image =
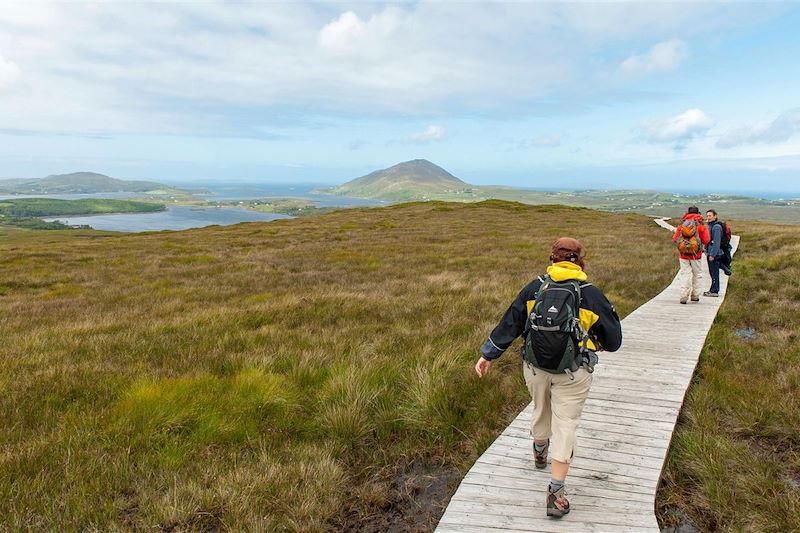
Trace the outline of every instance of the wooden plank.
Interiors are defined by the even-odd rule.
[[[592,472],[580,470],[570,470],[570,479],[580,477],[592,480],[592,486],[615,491],[624,494],[629,492],[650,495],[652,491],[649,483],[631,478],[626,478],[618,480],[606,479],[597,479]],[[475,465],[471,472],[519,479],[538,480],[540,491],[541,485],[549,482],[549,471],[545,469],[533,471],[519,468],[493,464],[486,462],[475,463]]]
[[[580,468],[600,473],[624,476],[637,479],[648,482],[656,482],[660,476],[660,469],[639,467],[591,458],[579,455],[574,458],[571,467]],[[526,465],[531,469],[535,468],[532,456],[522,456],[506,453],[502,450],[492,450],[489,452],[501,466],[517,466]],[[549,468],[544,470],[549,472]]]
[[[644,437],[632,435],[625,433],[613,433],[602,431],[596,431],[579,425],[578,434],[578,438],[582,445],[588,440],[628,446],[636,446],[648,448],[653,448],[666,450],[669,443],[665,443],[663,438]],[[528,428],[522,428],[509,426],[502,434],[508,436],[527,439],[530,446],[531,437]]]
[[[620,440],[602,440],[580,435],[578,435],[578,446],[593,450],[592,453],[599,454],[604,451],[610,451],[634,455],[641,455],[662,460],[667,449],[663,442],[659,442],[657,446],[651,446],[627,443]],[[530,453],[531,449],[531,437],[527,434],[510,434],[504,433],[508,441],[513,443],[514,446],[519,446],[523,448],[527,448]],[[513,442],[512,439],[518,439]]]
[[[584,468],[580,463],[571,465],[569,473],[569,479],[580,478],[582,483],[592,485],[598,482],[600,487],[605,482],[610,482],[629,485],[636,488],[643,488],[652,492],[655,481],[651,478],[632,477],[623,473],[615,473],[606,471],[600,472],[593,468]],[[536,469],[532,459],[528,462],[522,461],[514,462],[510,467],[507,456],[497,456],[492,453],[487,452],[480,462],[476,462],[475,467],[479,465],[485,465],[490,468],[510,468],[519,470],[521,474],[533,476],[542,476],[545,481],[549,479],[549,468],[543,469]]]
[[[609,450],[605,450],[601,453],[592,453],[598,450],[592,450],[592,452],[586,452],[586,457],[596,458],[606,462],[610,462],[617,463],[621,465],[632,466],[641,469],[651,469],[660,471],[663,461],[657,458],[622,453]],[[530,444],[520,446],[519,439],[503,439],[502,442],[498,442],[494,452],[508,456],[525,459],[529,456],[533,460]],[[592,449],[583,447],[580,440],[577,445],[585,450]],[[584,456],[574,460],[584,459]]]
[[[521,516],[504,513],[516,507],[505,505],[500,502],[494,502],[490,507],[498,509],[497,514],[491,514],[474,510],[459,510],[464,507],[456,502],[452,516],[448,517],[445,523],[517,529],[525,531],[578,531],[585,532],[636,531],[641,532],[647,525],[646,519],[640,515],[630,515],[614,512],[608,509],[603,510],[599,509],[587,508],[579,512],[577,507],[570,513],[568,522],[564,520],[558,521],[546,517],[541,504],[534,511],[538,510],[539,514],[529,513]],[[472,504],[480,509],[480,501]]]
[[[543,479],[524,478],[505,476],[499,476],[493,473],[475,472],[471,471],[464,479],[462,484],[479,486],[512,489],[517,492],[503,491],[503,495],[508,497],[510,501],[514,499],[514,495],[521,496],[523,501],[528,501],[531,491],[540,492],[544,500],[546,484],[550,481],[546,475]],[[578,498],[591,498],[599,502],[607,500],[614,500],[613,505],[623,508],[632,507],[637,508],[650,506],[652,500],[649,495],[640,493],[624,492],[596,486],[589,489],[579,484],[569,490],[569,495]]]
[[[677,276],[672,283],[653,299],[629,315],[623,322],[624,345],[616,354],[602,354],[578,429],[576,454],[570,467],[567,488],[573,511],[561,520],[547,519],[544,506],[545,491],[551,469],[535,469],[529,432],[533,406],[529,405],[520,413],[476,462],[462,481],[439,524],[436,531],[470,533],[484,532],[515,533],[538,531],[609,531],[658,531],[654,510],[655,494],[677,417],[707,335],[723,299],[728,279],[721,276],[722,298],[704,299],[690,307],[693,319],[679,336],[674,335],[674,324],[687,314],[687,306],[678,303],[679,286]],[[732,242],[735,251],[739,238],[734,236]]]
[[[632,419],[626,419],[602,416],[591,413],[587,413],[582,416],[578,427],[579,435],[582,428],[589,428],[599,431],[604,431],[612,433],[617,433],[630,434],[636,436],[670,438],[672,433],[672,428],[647,426],[642,424],[638,424]],[[525,429],[530,428],[530,420],[525,421],[517,421],[511,422],[515,427]]]

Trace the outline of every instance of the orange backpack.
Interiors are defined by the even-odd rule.
[[[681,226],[679,226],[679,235],[677,241],[677,245],[679,252],[683,255],[696,255],[703,249],[698,234],[697,225],[697,221],[692,219],[687,219],[682,222]]]

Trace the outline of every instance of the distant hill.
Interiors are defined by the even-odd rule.
[[[375,198],[395,200],[408,200],[429,198],[440,194],[455,193],[459,191],[471,190],[472,186],[454,176],[442,168],[424,159],[418,159],[397,164],[388,168],[370,173],[327,191],[331,193],[366,198]]]
[[[102,174],[91,172],[78,172],[68,174],[52,175],[39,179],[22,179],[0,180],[0,192],[8,194],[70,194],[93,193],[126,192],[145,192],[172,188],[156,182],[135,180],[133,181],[116,179]]]

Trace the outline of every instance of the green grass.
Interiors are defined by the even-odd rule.
[[[581,238],[589,255],[588,272],[624,315],[659,292],[678,269],[671,241],[649,218],[551,206],[535,206],[493,201],[477,204],[425,203],[340,211],[316,217],[175,232],[120,235],[89,230],[31,232],[0,227],[0,335],[3,339],[0,391],[0,516],[10,530],[216,530],[317,531],[349,528],[432,527],[463,472],[529,400],[513,348],[486,379],[478,380],[472,370],[481,343],[522,286],[545,269],[551,243],[562,234]]]
[[[333,207],[317,207],[313,201],[300,198],[263,198],[258,199],[235,201],[216,201],[212,200],[208,201],[208,205],[223,207],[235,207],[253,210],[259,212],[285,214],[292,216],[310,216],[328,213],[341,208]]]
[[[800,531],[800,322],[797,318],[800,313],[800,262],[800,242],[797,227],[748,223],[741,225],[741,244],[734,261],[734,270],[724,302],[709,335],[674,436],[658,499],[659,516],[663,524],[675,524],[687,517],[703,530],[728,531]]]

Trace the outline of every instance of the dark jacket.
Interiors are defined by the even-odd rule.
[[[622,336],[620,320],[613,306],[598,288],[588,283],[581,283],[581,292],[580,319],[584,329],[589,332],[590,339],[585,346],[590,350],[599,350],[616,351],[621,346]],[[534,303],[535,296],[542,283],[542,278],[537,278],[522,289],[481,348],[481,355],[489,361],[500,357],[516,338],[524,332],[529,315]],[[555,281],[564,281],[570,279],[585,282],[587,277],[580,267],[570,262],[564,261],[548,266],[547,274]]]
[[[707,256],[718,258],[723,254],[721,248],[722,240],[724,231],[722,223],[718,221],[709,222],[709,226],[711,239],[706,251]]]

